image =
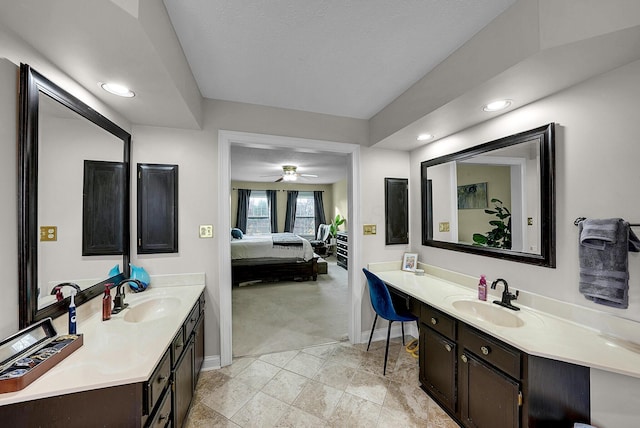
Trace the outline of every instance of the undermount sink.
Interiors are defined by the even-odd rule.
[[[510,313],[508,309],[504,309],[500,307],[478,301],[468,300],[457,300],[452,303],[453,307],[457,310],[463,313],[474,317],[479,320],[488,322],[498,326],[507,327],[520,327],[525,324],[523,320],[514,314]]]
[[[150,321],[162,318],[174,311],[180,305],[180,299],[172,297],[165,297],[161,298],[155,298],[129,306],[125,311],[124,320],[133,323]]]

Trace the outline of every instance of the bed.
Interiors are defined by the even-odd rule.
[[[237,286],[241,283],[255,281],[302,280],[317,280],[318,271],[317,260],[309,241],[291,233],[279,233],[268,235],[243,235],[241,239],[232,239],[231,244],[232,274],[232,284]]]

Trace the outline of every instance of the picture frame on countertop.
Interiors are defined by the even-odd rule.
[[[403,271],[415,272],[416,268],[417,268],[418,258],[418,254],[416,253],[405,253],[403,257],[402,268]]]

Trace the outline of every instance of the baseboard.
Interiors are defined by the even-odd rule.
[[[413,338],[418,338],[418,330],[417,326],[415,322],[406,322],[404,326],[405,335],[415,337]],[[381,340],[386,341],[387,333],[387,326],[376,329],[373,334],[372,341],[377,341]],[[394,322],[394,324],[392,325],[390,337],[393,338],[398,338],[402,336],[402,325],[398,322]],[[369,339],[369,335],[371,334],[371,330],[361,332],[362,343],[367,343]]]
[[[208,371],[221,368],[221,359],[220,355],[216,355],[212,356],[205,356],[201,369],[201,371]]]

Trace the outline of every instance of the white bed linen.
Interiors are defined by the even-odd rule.
[[[263,258],[267,257],[276,258],[300,258],[306,261],[313,259],[313,248],[308,240],[301,238],[303,242],[303,246],[282,246],[278,245],[274,246],[271,235],[244,235],[242,239],[235,239],[231,241],[231,257],[233,260],[238,259]]]

